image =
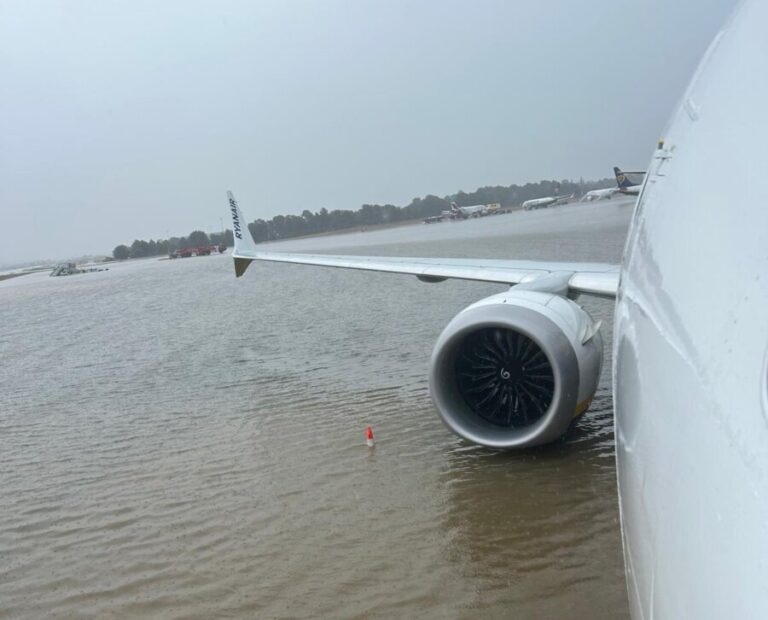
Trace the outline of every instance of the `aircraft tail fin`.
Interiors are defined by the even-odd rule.
[[[613,168],[618,188],[624,189],[633,185],[629,180],[627,176],[623,173],[619,167],[614,166]]]
[[[458,218],[459,219],[463,219],[467,217],[465,213],[455,202],[451,202],[451,210],[454,219]]]
[[[247,256],[256,254],[256,247],[245,219],[231,191],[227,192],[233,227],[234,248],[233,255],[236,277],[241,277],[253,259]]]

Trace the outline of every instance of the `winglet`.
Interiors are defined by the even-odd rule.
[[[234,261],[236,277],[241,277],[253,259],[248,257],[249,254],[256,254],[256,249],[255,244],[249,230],[245,219],[231,191],[227,192],[233,226],[234,250],[232,254]]]

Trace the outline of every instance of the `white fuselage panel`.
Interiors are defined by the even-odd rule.
[[[617,455],[622,527],[632,618],[768,618],[768,413],[766,383],[768,340],[768,185],[754,182],[756,171],[766,168],[768,84],[762,77],[768,64],[767,3],[754,2],[745,4],[710,49],[671,122],[663,148],[654,155],[629,234],[616,309],[614,352],[614,378]]]

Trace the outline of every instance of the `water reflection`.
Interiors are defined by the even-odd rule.
[[[496,453],[470,446],[461,446],[449,452],[442,478],[447,490],[449,504],[444,527],[452,536],[452,560],[462,565],[463,574],[474,582],[478,592],[476,608],[503,618],[512,608],[523,617],[543,617],[567,610],[575,617],[622,617],[625,595],[615,587],[623,579],[623,564],[620,552],[616,516],[616,487],[612,437],[607,429],[612,415],[610,396],[604,393],[596,400],[588,420],[572,429],[561,443],[520,453]]]

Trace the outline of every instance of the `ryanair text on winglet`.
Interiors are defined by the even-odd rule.
[[[240,223],[237,206],[235,200],[230,197],[229,201],[233,220],[234,236],[238,239],[242,240],[241,224]]]

